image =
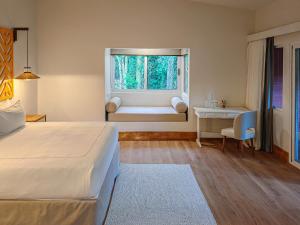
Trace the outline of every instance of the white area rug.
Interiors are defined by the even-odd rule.
[[[216,222],[207,203],[205,198],[200,189],[189,165],[145,164],[122,164],[120,176],[117,179],[110,208],[106,220],[106,225],[216,225]]]

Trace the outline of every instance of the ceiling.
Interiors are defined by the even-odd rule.
[[[211,4],[226,6],[230,7],[246,9],[253,10],[255,10],[268,4],[274,1],[275,0],[191,0],[194,1],[201,2]]]

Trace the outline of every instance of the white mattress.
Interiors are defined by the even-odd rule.
[[[7,136],[0,137],[0,199],[92,199],[97,198],[118,142],[118,133],[116,129],[110,125],[103,123],[51,123],[27,123],[25,127]]]

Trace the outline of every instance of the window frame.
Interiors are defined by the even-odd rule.
[[[183,67],[182,78],[183,82],[182,87],[183,87],[182,92],[183,94],[188,95],[190,87],[190,55],[188,54],[184,54],[182,58],[183,62],[182,63]],[[188,69],[187,71],[187,75],[186,73],[186,69],[185,58],[188,57],[187,64]],[[185,78],[187,78],[187,87],[184,86],[186,85],[185,80],[186,82]],[[186,90],[184,89],[186,88]]]
[[[110,62],[111,70],[111,75],[110,73],[111,81],[111,89],[112,93],[158,93],[177,94],[181,93],[181,86],[182,79],[184,76],[184,72],[183,70],[184,66],[182,62],[183,56],[176,55],[177,59],[177,89],[170,90],[148,89],[148,59],[147,61],[148,56],[153,56],[151,55],[144,55],[144,89],[119,89],[115,88],[115,61],[114,56],[116,55],[111,55],[111,64]],[[154,55],[157,56],[164,56],[162,55]]]

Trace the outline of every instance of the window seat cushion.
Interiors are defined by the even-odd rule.
[[[174,109],[173,107],[144,107],[126,106],[122,106],[118,108],[118,110],[114,113],[108,113],[108,121],[115,122],[182,122],[186,121],[186,113],[177,113]]]
[[[121,99],[118,97],[114,97],[108,102],[107,102],[105,107],[107,112],[111,113],[116,112],[119,107],[120,107],[121,103]]]

